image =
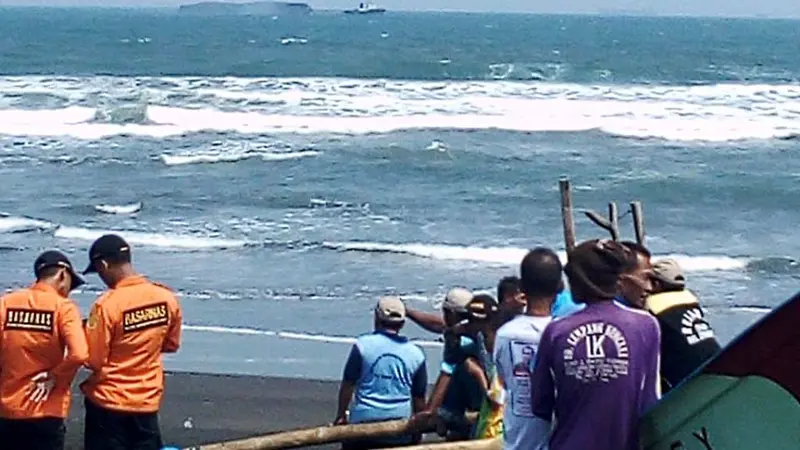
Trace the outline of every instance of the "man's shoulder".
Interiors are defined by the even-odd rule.
[[[417,357],[422,359],[423,361],[427,359],[427,356],[422,346],[415,342],[410,340],[408,340],[406,344],[407,345],[412,349],[412,351]]]
[[[679,307],[686,306],[690,307],[699,305],[699,299],[693,292],[687,289],[682,290],[666,291],[651,295],[647,298],[646,305],[648,310],[655,315],[660,315],[675,307]]]
[[[496,336],[499,338],[509,339],[513,339],[517,337],[539,333],[539,334],[551,323],[556,320],[551,317],[542,317],[518,316],[513,319],[501,327],[498,331]]]
[[[368,332],[364,332],[356,337],[354,344],[359,345],[391,345],[395,344],[400,345],[408,343],[408,339],[403,336],[389,336],[383,333],[375,331]]]
[[[170,308],[181,308],[176,293],[166,285],[147,279],[143,281],[145,282],[112,288],[107,291],[96,300],[96,303],[108,302],[112,298],[119,300],[124,309],[136,308],[151,305],[155,302],[165,302],[169,304]]]
[[[119,292],[114,289],[109,289],[101,293],[95,300],[93,304],[93,308],[104,308],[108,307],[109,299]]]
[[[516,316],[504,324],[498,329],[496,333],[496,337],[506,337],[513,333],[517,329],[519,328],[521,323],[520,318],[523,316]]]
[[[512,333],[515,327],[512,323],[514,319],[502,325],[497,331],[495,337],[496,340],[503,339],[508,339]]]
[[[597,320],[594,316],[586,313],[584,310],[580,310],[568,315],[558,317],[554,317],[548,325],[551,333],[556,333],[573,328],[592,321]]]
[[[148,290],[153,292],[157,295],[177,300],[176,292],[170,287],[165,284],[147,279],[145,283],[129,286],[126,288],[133,289],[141,289]]]
[[[66,311],[71,310],[79,311],[80,309],[77,302],[71,298],[58,296],[58,298],[56,301],[57,308],[62,311]]]
[[[645,322],[649,323],[655,321],[653,314],[645,309],[641,309],[626,305],[616,301],[613,303],[617,310],[615,316],[628,320],[638,322]]]
[[[618,317],[613,320],[624,326],[637,328],[643,331],[648,331],[658,333],[660,333],[660,327],[657,319],[653,314],[648,311],[643,310],[620,304],[621,303],[614,303],[620,311],[619,312]]]
[[[25,288],[19,289],[12,291],[0,296],[0,302],[6,304],[14,302],[20,299],[26,299],[29,294],[30,290],[31,289]]]
[[[176,291],[169,286],[160,282],[153,281],[148,279],[149,284],[151,288],[174,297],[176,296]]]
[[[553,319],[548,326],[548,334],[553,337],[564,334],[569,334],[575,329],[584,325],[592,323],[602,322],[624,327],[632,326],[637,327],[647,327],[652,326],[659,327],[656,319],[648,312],[625,306],[615,302],[615,310],[606,310],[601,313],[584,309],[576,312],[567,316],[558,317]]]
[[[370,342],[370,341],[375,339],[376,333],[371,331],[372,332],[365,332],[357,336],[356,336],[354,344],[356,345],[365,343]]]
[[[73,305],[77,307],[77,304],[69,298],[65,297],[54,291],[24,288],[9,293],[1,297],[0,300],[5,305],[13,307],[17,304],[23,305],[26,309],[32,306],[33,309],[54,310],[58,310],[66,306]]]
[[[478,351],[477,342],[473,337],[451,333],[445,335],[445,339],[443,352],[445,361],[460,361],[468,356],[475,355]]]

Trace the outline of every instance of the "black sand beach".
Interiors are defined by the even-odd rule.
[[[324,425],[332,421],[335,413],[338,382],[245,376],[234,376],[188,373],[168,373],[165,396],[160,416],[160,423],[165,445],[170,445],[181,448],[225,440],[238,439],[278,431]],[[83,400],[76,383],[70,417],[68,423],[66,450],[82,450]],[[191,427],[184,426],[191,417]],[[337,448],[332,444],[324,448]]]

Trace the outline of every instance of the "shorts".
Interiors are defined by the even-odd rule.
[[[438,410],[438,416],[446,430],[445,435],[449,440],[466,440],[471,438],[473,427],[474,426],[465,419],[465,412],[461,410],[455,412],[445,407],[440,407]]]
[[[443,402],[439,409],[438,414],[447,431],[448,439],[459,440],[469,439],[472,435],[473,425],[465,420],[465,413],[479,410],[484,396],[481,386],[466,371],[463,364],[459,364],[453,374]]]
[[[64,419],[60,418],[46,417],[48,418],[24,419],[0,419],[0,445],[5,449],[46,450],[63,450],[65,445],[65,428]]]
[[[84,450],[161,450],[163,445],[158,422],[158,413],[134,413],[109,410],[96,405],[86,398],[84,402],[86,413],[84,428]]]
[[[478,411],[481,407],[485,395],[481,386],[467,371],[463,364],[459,364],[451,376],[451,380],[445,395],[442,406],[454,413],[470,411]]]

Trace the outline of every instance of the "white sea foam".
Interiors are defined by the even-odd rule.
[[[486,247],[415,243],[397,244],[369,242],[324,242],[322,247],[342,251],[378,252],[405,254],[419,257],[439,260],[468,261],[513,266],[518,265],[528,250],[523,248],[507,247]],[[681,267],[686,271],[698,272],[703,271],[720,271],[741,270],[746,268],[749,258],[737,258],[721,255],[692,255],[670,254],[668,255],[655,255],[654,260],[668,257],[677,260]],[[564,252],[559,252],[559,256],[566,264],[566,256]]]
[[[179,155],[161,155],[162,161],[167,165],[206,164],[232,162],[236,162],[252,158],[259,158],[265,161],[284,161],[316,156],[322,153],[315,151],[297,151],[295,152],[255,153],[256,152],[208,153],[199,153]]]
[[[305,38],[299,37],[286,37],[281,39],[281,41],[280,41],[282,45],[301,44],[302,45],[307,43],[309,41]]]
[[[198,332],[259,336],[276,337],[286,339],[311,341],[328,343],[347,344],[352,344],[356,342],[356,338],[352,337],[315,334],[287,331],[273,331],[242,327],[209,326],[193,325],[184,325],[183,330]],[[442,343],[433,341],[413,340],[418,345],[425,347],[441,347]]]
[[[735,312],[739,312],[759,314],[765,314],[771,312],[773,308],[764,306],[725,306],[724,309],[728,311]]]
[[[225,131],[249,134],[302,133],[365,134],[420,129],[495,129],[530,132],[595,130],[624,137],[706,142],[783,138],[800,134],[800,85],[723,84],[708,86],[656,86],[588,85],[542,82],[480,81],[439,82],[305,78],[117,78],[113,82],[103,77],[52,79],[28,76],[0,78],[0,96],[27,91],[56,95],[68,90],[67,107],[47,110],[0,109],[0,134],[40,136],[69,136],[80,139],[93,139],[121,135],[164,137],[202,131]],[[132,92],[142,91],[140,97],[149,99],[144,118],[136,123],[99,123],[94,119],[99,111],[90,99],[99,88],[111,96],[130,97]]]
[[[247,245],[246,241],[201,236],[166,234],[118,230],[104,230],[85,228],[61,226],[55,230],[55,237],[67,240],[92,241],[105,234],[112,233],[118,234],[131,244],[154,247],[181,249],[222,249],[243,247]]]
[[[295,152],[271,153],[264,153],[260,155],[263,160],[268,161],[282,161],[298,159],[317,156],[321,155],[321,152],[313,151],[299,151]]]
[[[41,220],[23,217],[8,216],[0,216],[0,233],[9,233],[35,231],[42,230],[46,230],[54,227],[55,225],[49,222]]]
[[[227,162],[236,162],[251,158],[256,155],[252,153],[199,153],[195,154],[175,155],[161,155],[160,157],[165,164],[171,166],[176,165],[199,164],[224,163]]]
[[[291,151],[289,146],[280,142],[258,143],[243,143],[235,141],[220,141],[208,148],[188,151],[180,154],[166,154],[160,155],[160,159],[167,165],[208,164],[237,162],[253,158],[257,158],[266,161],[286,161],[310,157],[319,156],[321,152],[310,150]]]
[[[140,212],[143,206],[143,202],[137,202],[135,203],[120,205],[103,204],[95,205],[94,208],[96,211],[108,214],[128,215]]]

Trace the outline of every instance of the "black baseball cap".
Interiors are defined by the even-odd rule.
[[[497,312],[499,308],[497,301],[490,295],[486,294],[476,294],[467,305],[467,312],[470,322],[479,322],[487,320],[491,318],[491,316]]]
[[[107,257],[111,257],[126,256],[130,259],[130,246],[123,238],[118,235],[112,234],[106,234],[94,241],[89,250],[89,263],[87,267],[83,272],[83,275],[97,272],[95,265],[97,261]]]
[[[84,284],[85,284],[85,280],[75,272],[71,262],[65,254],[55,250],[50,250],[44,252],[38,256],[34,263],[34,275],[38,278],[44,269],[52,267],[62,267],[68,270],[72,278],[71,291]]]

